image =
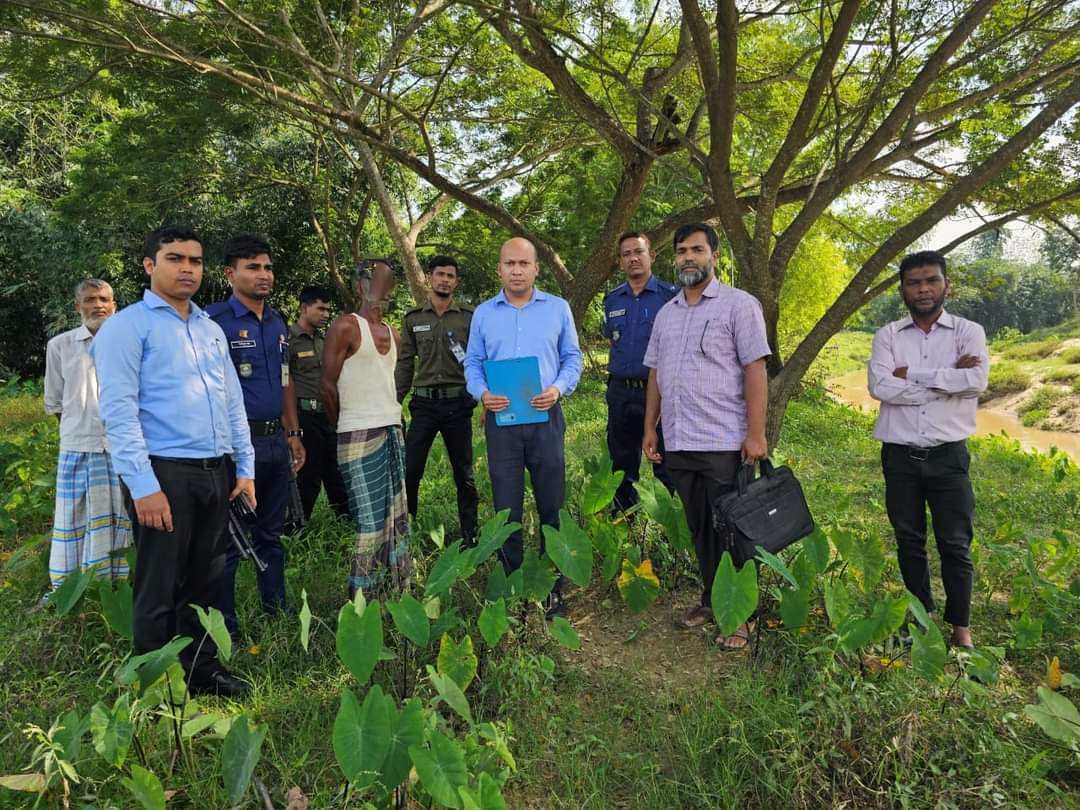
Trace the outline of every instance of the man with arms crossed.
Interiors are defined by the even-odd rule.
[[[85,279],[75,288],[75,309],[80,315],[82,324],[51,339],[47,345],[44,397],[46,413],[56,415],[59,422],[60,439],[54,523],[49,562],[50,588],[56,589],[68,575],[99,564],[98,576],[127,577],[128,567],[123,551],[131,542],[131,528],[124,504],[120,482],[114,470],[98,408],[98,382],[90,350],[91,343],[101,326],[116,310],[113,290],[108,283],[99,279]]]
[[[953,626],[951,644],[967,648],[973,647],[969,626],[973,571],[969,550],[973,535],[974,496],[969,476],[970,459],[965,440],[974,432],[978,395],[987,388],[989,363],[984,331],[981,325],[946,312],[943,305],[949,287],[944,256],[931,250],[907,255],[899,265],[899,292],[911,315],[881,328],[874,337],[868,375],[870,394],[882,403],[873,436],[882,441],[881,460],[886,488],[886,508],[896,536],[899,565],[907,589],[931,612],[934,608],[927,552],[926,507],[930,509],[946,598],[944,619]]]
[[[472,416],[476,403],[466,390],[463,366],[473,308],[454,301],[453,294],[458,284],[458,267],[455,258],[435,255],[428,262],[431,290],[428,302],[407,312],[403,321],[401,349],[395,372],[398,402],[403,402],[411,388],[410,413],[411,421],[405,441],[406,465],[406,487],[410,515],[415,518],[418,506],[418,492],[431,446],[437,434],[443,436],[456,487],[460,531],[467,544],[473,542],[477,528],[478,496],[472,469]]]
[[[677,294],[678,288],[656,278],[651,270],[655,254],[646,236],[638,232],[626,232],[618,241],[619,265],[627,280],[605,296],[603,334],[611,342],[606,399],[608,411],[607,442],[613,470],[623,470],[624,476],[616,493],[614,505],[617,510],[627,510],[637,503],[638,497],[634,485],[639,478],[648,370],[642,363],[655,319],[662,306]],[[654,475],[671,491],[673,485],[661,461],[654,468]],[[657,427],[659,452],[663,453],[663,435]]]
[[[336,463],[337,434],[327,420],[319,388],[324,347],[323,329],[329,320],[331,293],[322,287],[308,286],[301,289],[299,318],[289,329],[290,377],[295,388],[299,421],[305,453],[305,463],[297,473],[298,484],[305,520],[309,520],[321,488],[325,487],[329,504],[334,513],[340,517],[348,517],[348,498]]]
[[[679,229],[673,237],[678,282],[683,289],[657,316],[643,363],[650,368],[643,443],[644,454],[653,462],[665,461],[683,504],[698,559],[703,586],[701,602],[676,623],[680,630],[705,625],[712,619],[711,592],[715,571],[726,548],[712,524],[712,506],[720,495],[735,488],[740,465],[767,457],[765,430],[768,385],[765,360],[771,353],[760,303],[751,294],[719,283],[714,276],[720,238],[707,223],[693,223]],[[716,639],[724,649],[740,650],[747,645],[751,628],[749,621],[730,635]],[[666,453],[661,457],[656,426],[661,417],[665,429]]]
[[[534,287],[540,268],[534,244],[522,237],[507,240],[500,249],[499,274],[504,288],[495,297],[481,304],[474,313],[465,363],[465,376],[470,394],[484,405],[488,460],[495,511],[510,509],[510,522],[521,522],[523,511],[525,469],[530,473],[540,524],[558,527],[565,496],[564,418],[558,401],[576,388],[582,369],[582,357],[571,311],[565,300]],[[533,408],[549,412],[548,422],[498,426],[494,415],[510,406],[510,399],[490,392],[483,366],[484,360],[498,360],[538,356],[542,391],[530,401]],[[507,574],[521,567],[525,553],[520,529],[508,538],[499,554]],[[564,611],[559,579],[547,602],[546,613],[549,619]]]
[[[296,396],[289,375],[287,323],[280,313],[265,302],[275,286],[270,246],[262,237],[242,233],[227,240],[223,249],[226,276],[234,292],[228,300],[210,305],[206,312],[224,331],[232,361],[240,381],[255,457],[256,496],[260,504],[251,534],[252,548],[267,568],[255,574],[262,607],[268,614],[286,609],[285,554],[281,540],[289,495],[290,465],[298,469],[304,465],[305,453],[297,418]],[[241,554],[231,542],[226,547],[226,563],[218,606],[234,639],[239,637],[235,598],[235,577]]]
[[[204,634],[192,605],[207,607],[217,604],[225,561],[225,539],[230,499],[244,492],[255,508],[254,457],[239,381],[230,359],[224,333],[191,299],[200,287],[204,267],[201,240],[189,227],[166,226],[150,234],[144,244],[143,265],[151,284],[142,299],[108,320],[91,345],[100,383],[100,408],[114,463],[123,484],[138,554],[134,580],[134,653],[139,654],[158,649],[178,634],[194,639],[179,655],[192,691],[239,695],[247,687],[216,662],[214,643]],[[230,491],[225,455],[235,461],[237,481]]]

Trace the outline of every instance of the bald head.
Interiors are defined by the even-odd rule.
[[[539,271],[537,251],[533,243],[526,238],[516,237],[505,241],[500,249],[499,272],[506,295],[511,298],[527,299],[531,297],[534,284]]]

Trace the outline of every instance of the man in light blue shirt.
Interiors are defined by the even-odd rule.
[[[201,284],[203,265],[202,241],[190,228],[168,225],[150,234],[145,241],[143,265],[151,281],[142,301],[127,307],[104,324],[90,349],[98,372],[100,412],[108,437],[113,464],[120,477],[133,527],[138,558],[134,578],[134,653],[139,654],[158,649],[178,634],[195,640],[179,654],[192,691],[236,695],[246,688],[214,659],[214,643],[207,639],[196,657],[203,633],[192,605],[215,606],[220,595],[230,499],[244,492],[254,508],[254,457],[240,385],[221,329],[191,299]],[[237,467],[237,482],[230,492],[225,456],[230,454]]]
[[[521,522],[524,496],[524,470],[529,470],[541,524],[557,527],[565,496],[564,418],[558,400],[574,391],[582,371],[582,356],[571,311],[566,300],[534,288],[539,266],[535,246],[524,238],[513,238],[504,243],[500,251],[499,274],[504,286],[499,294],[478,306],[473,316],[464,366],[467,390],[484,405],[488,461],[495,510],[510,509],[510,521]],[[533,356],[538,357],[542,390],[530,403],[535,409],[549,412],[549,420],[541,423],[497,426],[494,415],[510,406],[509,398],[491,393],[482,367],[485,360],[502,360]],[[499,554],[507,574],[521,566],[525,554],[520,529],[508,538]],[[549,618],[564,611],[558,583],[546,606]]]

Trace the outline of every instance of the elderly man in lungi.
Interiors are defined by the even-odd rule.
[[[409,528],[405,484],[404,443],[394,375],[400,338],[396,331],[383,321],[383,312],[396,284],[389,262],[382,260],[364,260],[354,274],[359,311],[338,317],[327,333],[320,386],[328,420],[336,429],[338,437],[338,463],[348,496],[349,509],[356,528],[356,547],[349,583],[350,598],[359,589],[369,598],[403,587],[412,571],[407,539]]]
[[[109,455],[105,431],[99,415],[97,376],[89,348],[99,328],[117,309],[110,284],[98,279],[85,279],[75,289],[75,309],[81,317],[81,325],[54,337],[47,344],[44,402],[46,413],[56,415],[59,421],[60,439],[54,522],[49,563],[50,588],[58,588],[68,575],[98,565],[98,576],[127,577],[128,569],[124,550],[131,544],[131,527],[124,505],[120,484]]]

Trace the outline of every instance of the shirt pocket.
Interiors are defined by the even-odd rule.
[[[623,338],[626,334],[629,323],[629,319],[625,308],[617,308],[616,310],[607,312],[605,323],[607,335],[613,340],[617,342]]]

